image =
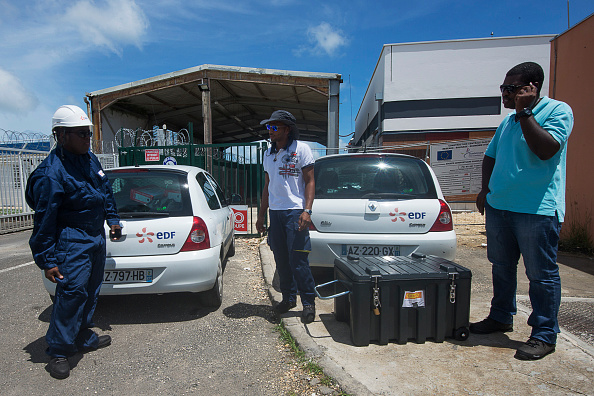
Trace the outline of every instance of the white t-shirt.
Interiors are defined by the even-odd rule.
[[[271,147],[265,152],[263,164],[264,170],[269,175],[268,196],[270,210],[304,209],[305,197],[305,183],[303,177],[302,169],[315,163],[312,152],[308,145],[295,139],[288,148],[288,150],[281,149],[275,153],[271,153]]]

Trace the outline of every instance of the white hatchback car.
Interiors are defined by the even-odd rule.
[[[155,166],[123,167],[104,170],[111,182],[122,225],[122,237],[118,240],[107,239],[107,254],[103,283],[99,295],[154,294],[178,292],[200,292],[206,306],[220,307],[223,290],[223,266],[225,259],[235,254],[234,216],[222,191],[212,176],[202,169],[189,166]],[[45,287],[52,297],[55,291],[55,285],[43,277]],[[107,236],[109,230],[105,225]]]
[[[406,256],[415,252],[453,260],[456,252],[456,239],[450,207],[445,200],[436,177],[431,169],[424,161],[408,155],[379,153],[367,153],[324,156],[316,160],[314,171],[316,188],[310,232],[312,248],[309,258],[312,267],[332,267],[336,257],[344,257],[350,254],[361,256]]]

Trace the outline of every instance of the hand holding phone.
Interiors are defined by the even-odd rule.
[[[109,236],[111,240],[117,240],[121,238],[122,234],[121,227],[117,226],[112,226],[110,230]]]

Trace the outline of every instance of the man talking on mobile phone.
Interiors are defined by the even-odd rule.
[[[559,328],[557,317],[561,299],[561,286],[558,266],[556,262],[559,235],[565,212],[565,169],[567,142],[574,123],[572,110],[566,103],[540,96],[544,75],[542,68],[534,62],[526,62],[509,69],[500,88],[504,107],[515,110],[504,119],[498,128],[485,153],[482,168],[482,189],[476,200],[478,210],[486,216],[487,248],[488,259],[492,263],[493,293],[490,312],[487,318],[480,322],[471,324],[470,332],[482,334],[513,331],[513,316],[516,312],[517,266],[521,254],[529,282],[529,295],[533,310],[527,322],[532,328],[530,339],[516,351],[515,358],[522,360],[537,360],[554,351]]]

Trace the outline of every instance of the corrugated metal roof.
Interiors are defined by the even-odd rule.
[[[146,125],[127,127],[133,128],[165,124],[173,128],[186,128],[189,122],[194,123],[195,135],[202,136],[202,95],[198,85],[205,80],[209,82],[212,114],[213,143],[228,143],[260,140],[268,134],[258,122],[269,117],[274,110],[283,109],[290,111],[296,117],[301,134],[300,139],[318,142],[325,145],[327,141],[329,80],[341,80],[341,74],[212,65],[202,65],[92,92],[86,95],[91,99],[94,114],[100,111],[102,120],[107,119],[106,109],[134,115],[138,119],[146,119]],[[101,123],[103,128],[109,128],[108,120]]]

